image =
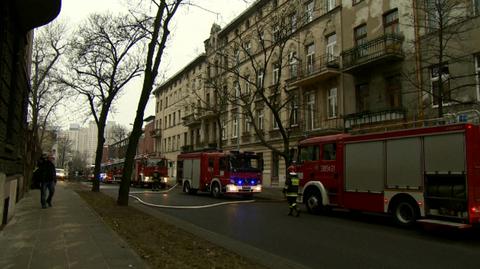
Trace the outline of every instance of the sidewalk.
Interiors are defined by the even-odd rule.
[[[53,202],[53,208],[41,209],[39,199],[40,193],[37,189],[31,191],[17,204],[16,215],[0,233],[0,268],[6,269],[15,268],[49,269],[56,268],[82,268],[86,269],[97,268],[148,268],[138,255],[113,231],[99,218],[75,192],[68,188],[64,182],[58,182]]]

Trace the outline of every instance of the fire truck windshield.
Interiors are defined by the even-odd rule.
[[[230,156],[230,163],[232,170],[237,171],[261,171],[261,160],[259,156],[252,155],[248,155],[240,154],[242,155],[238,155]]]

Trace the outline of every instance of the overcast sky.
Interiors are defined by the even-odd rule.
[[[193,0],[194,3],[205,9],[196,8],[191,6],[182,8],[177,14],[168,49],[163,59],[160,73],[165,73],[169,76],[173,75],[197,56],[204,51],[203,43],[209,36],[211,25],[215,23],[219,24],[223,27],[248,7],[247,3],[253,1],[235,0]],[[62,0],[62,9],[58,19],[66,21],[69,28],[73,29],[87,17],[90,13],[111,11],[115,13],[125,11],[125,7],[124,3],[129,0]],[[129,124],[133,123],[138,102],[138,98],[142,82],[140,79],[127,88],[125,92],[116,105],[115,112],[110,114],[109,119],[117,122],[129,128]],[[78,113],[67,111],[59,124],[64,128],[68,128],[70,123],[81,123],[81,119],[77,118]],[[154,115],[154,98],[151,98],[145,112],[145,116]]]

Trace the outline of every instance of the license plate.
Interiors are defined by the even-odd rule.
[[[251,187],[249,186],[244,186],[243,185],[242,190],[246,191],[250,191],[251,189]]]

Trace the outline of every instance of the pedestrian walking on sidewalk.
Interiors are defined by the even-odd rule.
[[[293,172],[289,172],[289,174],[286,180],[284,189],[283,191],[287,199],[287,201],[289,205],[289,216],[292,216],[294,212],[297,217],[300,215],[300,211],[298,207],[297,202],[299,183],[299,179],[297,175],[297,173],[292,171]]]
[[[55,166],[52,161],[53,157],[43,153],[39,161],[40,186],[41,196],[40,194],[42,208],[47,208],[47,204],[50,208],[52,205],[52,199],[55,191],[56,177],[56,173]],[[47,190],[48,192],[48,198],[47,195]]]

